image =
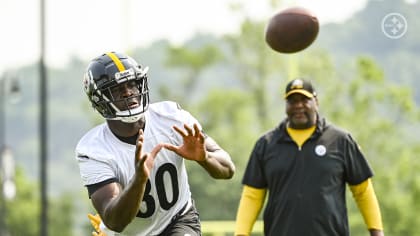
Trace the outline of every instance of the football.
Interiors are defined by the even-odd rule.
[[[265,41],[272,49],[280,53],[295,53],[303,50],[311,45],[317,37],[319,30],[319,22],[317,17],[307,9],[300,7],[291,7],[281,11],[272,16],[267,25],[265,33]]]

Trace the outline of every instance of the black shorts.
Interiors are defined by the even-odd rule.
[[[194,201],[192,201],[192,204],[189,210],[182,215],[181,214],[184,210],[183,208],[180,213],[175,216],[172,221],[159,236],[201,236],[201,225],[198,212],[195,206]]]

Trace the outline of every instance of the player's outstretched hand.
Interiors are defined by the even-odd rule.
[[[183,140],[183,144],[181,146],[177,146],[169,143],[162,144],[164,148],[174,152],[179,155],[186,159],[191,160],[202,162],[201,161],[206,161],[207,155],[205,148],[205,137],[203,133],[199,129],[197,124],[194,124],[192,129],[189,125],[184,124],[184,130],[176,126],[173,126],[173,129],[182,136]]]
[[[100,227],[101,219],[99,215],[97,214],[93,215],[89,213],[88,216],[89,219],[93,227],[94,227],[95,231],[92,232],[92,236],[106,236],[106,234],[105,233],[101,231]]]
[[[159,144],[153,148],[153,150],[149,153],[143,153],[142,149],[144,140],[144,137],[142,129],[140,129],[136,145],[135,158],[135,164],[136,172],[139,176],[141,179],[146,180],[149,178],[150,172],[153,167],[154,164],[154,160],[157,154],[161,149],[163,144]]]

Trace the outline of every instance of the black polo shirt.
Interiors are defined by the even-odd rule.
[[[349,235],[345,194],[346,183],[353,185],[359,184],[374,175],[367,161],[358,146],[349,133],[330,124],[323,119],[318,119],[316,130],[300,149],[287,132],[285,119],[279,126],[265,134],[258,140],[254,147],[243,178],[243,184],[257,188],[268,188],[268,201],[264,213],[264,233],[268,236],[344,236]]]

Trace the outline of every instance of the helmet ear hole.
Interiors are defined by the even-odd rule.
[[[105,119],[114,120],[119,120],[125,122],[134,122],[140,119],[143,114],[147,109],[149,104],[149,90],[147,84],[147,73],[148,67],[144,68],[137,63],[134,59],[124,54],[111,52],[102,55],[92,60],[88,66],[83,81],[84,89],[93,108],[102,115]],[[128,100],[120,101],[125,104],[126,109],[118,109],[115,103],[118,102],[113,96],[111,89],[112,88],[129,81],[135,81],[139,94],[131,97],[128,99],[137,99],[140,106],[135,108],[130,108]]]

